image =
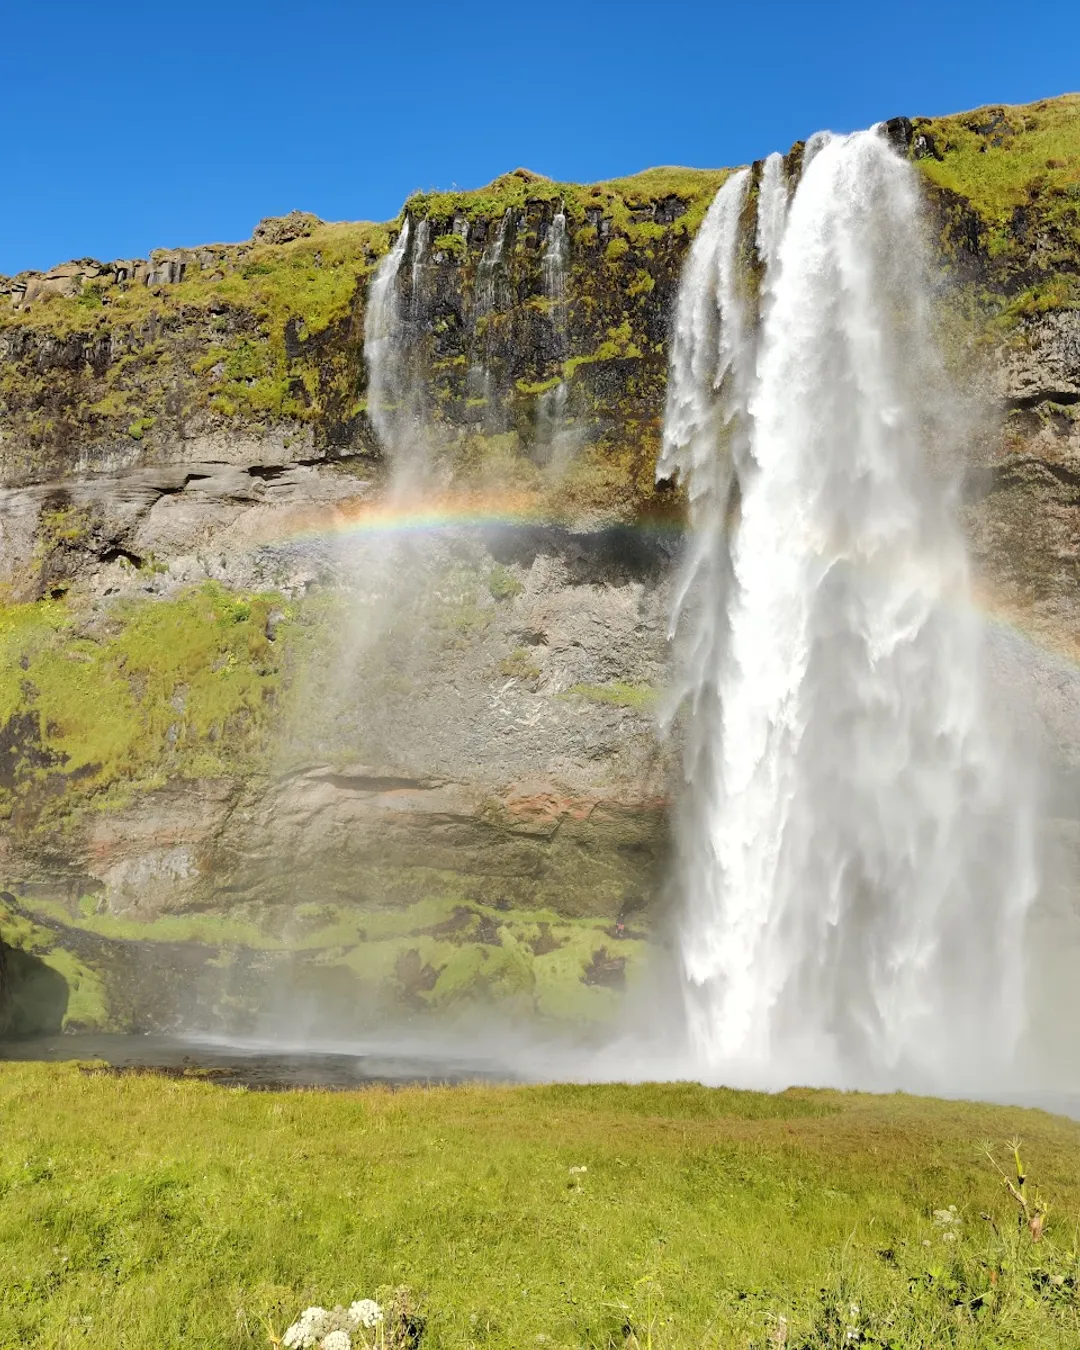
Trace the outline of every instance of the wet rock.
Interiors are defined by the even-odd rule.
[[[906,117],[895,117],[885,122],[883,130],[886,138],[897,152],[906,155],[911,148],[914,134],[912,120]]]

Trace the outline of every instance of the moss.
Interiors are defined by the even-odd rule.
[[[239,946],[274,949],[281,945],[281,938],[275,935],[275,921],[271,915],[248,915],[238,908],[222,915],[204,912],[181,915],[165,915],[152,919],[131,919],[101,911],[99,896],[85,895],[72,902],[34,896],[22,900],[23,908],[37,916],[54,930],[67,928],[73,931],[85,931],[109,940],[123,942],[198,943],[210,946]],[[308,945],[303,937],[289,940],[290,949]]]
[[[642,712],[649,710],[656,704],[657,692],[650,686],[617,681],[602,685],[575,684],[567,691],[568,695],[580,696],[594,702],[608,703]]]
[[[77,1029],[107,1029],[111,1022],[102,978],[70,951],[57,944],[54,934],[29,919],[12,912],[0,901],[0,941],[9,949],[10,1007],[8,1030],[18,1034]]]
[[[157,420],[153,415],[145,415],[136,419],[128,425],[127,432],[128,436],[136,440],[141,440],[144,434],[154,426]]]
[[[0,800],[31,802],[46,817],[64,806],[64,792],[107,805],[109,787],[158,777],[164,772],[182,776],[215,776],[245,763],[262,747],[281,678],[282,648],[268,641],[265,629],[270,608],[290,609],[279,595],[234,597],[212,582],[167,601],[119,603],[110,610],[107,636],[82,636],[74,612],[58,600],[0,608],[0,727],[4,728],[6,770]]]
[[[389,227],[363,222],[319,225],[310,235],[283,245],[232,246],[223,251],[224,277],[215,269],[201,271],[190,265],[183,280],[160,293],[143,285],[111,286],[103,292],[104,320],[111,327],[142,323],[165,304],[172,310],[196,308],[208,316],[223,304],[248,311],[267,324],[279,343],[286,318],[300,318],[310,334],[319,333],[349,310],[358,275],[367,271],[388,246]],[[86,322],[85,308],[74,298],[52,296],[22,311],[0,311],[0,327],[29,326],[59,335],[82,331]]]
[[[524,681],[534,681],[540,676],[541,672],[526,648],[518,647],[500,662],[499,667],[500,674],[507,677],[520,679]]]
[[[436,237],[433,244],[434,252],[442,254],[455,261],[461,261],[468,251],[466,240],[458,233],[445,233]]]
[[[0,935],[10,946],[38,954],[64,981],[68,1024],[101,1027],[110,1024],[108,1000],[102,978],[72,953],[83,931],[122,945],[197,943],[218,949],[217,965],[229,970],[244,949],[296,955],[295,973],[303,984],[305,970],[348,970],[358,977],[370,1001],[433,1010],[490,1000],[549,1018],[592,1021],[607,1019],[617,1011],[620,990],[591,982],[597,952],[613,942],[608,919],[566,917],[544,909],[506,911],[464,897],[461,877],[449,873],[427,900],[403,906],[355,907],[321,902],[255,914],[168,916],[143,922],[97,913],[93,907],[37,900],[23,902],[41,922],[0,912]],[[649,948],[644,932],[618,941],[621,984],[634,984],[644,968]],[[56,999],[58,986],[46,984],[37,996]]]
[[[145,421],[150,410],[168,425],[196,416],[213,421],[238,418],[255,424],[291,419],[302,423],[335,416],[355,391],[355,364],[346,352],[335,352],[330,360],[320,349],[320,334],[350,318],[359,290],[388,244],[387,226],[364,224],[319,226],[310,236],[282,245],[241,245],[218,249],[221,267],[201,271],[191,255],[184,280],[163,288],[114,283],[101,291],[101,304],[91,311],[76,297],[50,296],[19,311],[0,306],[0,329],[20,327],[32,330],[38,342],[79,336],[91,352],[107,341],[116,356],[99,368],[51,371],[47,386],[34,375],[34,346],[26,360],[13,362],[0,375],[0,397],[7,405],[6,458],[40,463],[44,447],[61,454],[75,427],[90,443],[126,433],[138,440],[149,428]]]
[[[497,601],[512,599],[522,592],[524,587],[508,568],[500,564],[496,564],[491,571],[488,581],[488,590],[492,597]]]
[[[944,258],[957,265],[960,281],[952,303],[970,312],[972,341],[991,346],[1031,315],[1080,304],[1080,96],[1072,95],[1021,107],[997,106],[945,118],[915,120],[913,150],[935,206]],[[979,260],[977,275],[972,276],[972,258]]]
[[[515,384],[517,391],[525,395],[535,397],[551,391],[561,383],[561,377],[557,375],[548,379],[535,382],[530,382],[519,378]]]
[[[918,167],[931,182],[963,196],[989,222],[1006,222],[1015,208],[1029,204],[1033,195],[1057,198],[1061,213],[1075,225],[1075,214],[1080,197],[1080,95],[1070,95],[1025,106],[985,107],[968,113],[935,119],[917,119],[914,124],[916,136],[929,137],[935,151],[918,160]]]

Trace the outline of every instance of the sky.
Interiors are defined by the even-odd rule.
[[[8,0],[0,15],[4,133],[0,169],[0,274],[45,267],[73,258],[146,256],[150,249],[248,238],[259,218],[301,207],[328,219],[390,219],[414,189],[476,187],[519,165],[562,180],[593,181],[664,163],[709,167],[749,162],[822,128],[845,132],[896,115],[940,114],[997,102],[1018,103],[1080,89],[1080,2],[1076,0],[943,0],[899,6],[876,0],[836,0],[832,3],[578,0],[574,3],[371,3],[367,0],[180,0],[156,7],[130,0]]]

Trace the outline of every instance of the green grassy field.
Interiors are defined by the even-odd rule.
[[[244,1347],[269,1345],[308,1304],[333,1305],[406,1285],[424,1310],[423,1347],[800,1347],[1080,1346],[1076,1224],[1080,1209],[1080,1125],[1037,1112],[926,1100],[795,1090],[774,1097],[689,1086],[477,1087],[265,1094],[153,1077],[116,1077],[71,1066],[0,1065],[0,1347]],[[1012,1176],[1009,1138],[1022,1135],[1028,1207],[1050,1208],[1037,1243],[982,1143]]]

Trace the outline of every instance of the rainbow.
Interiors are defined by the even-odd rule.
[[[450,493],[398,498],[391,494],[377,498],[348,499],[319,507],[306,507],[287,513],[284,522],[276,511],[272,525],[258,532],[257,542],[270,544],[434,534],[454,531],[570,525],[569,520],[553,512],[550,500],[535,492],[505,490]],[[1080,639],[1051,634],[1031,622],[1031,617],[984,586],[956,602],[973,609],[992,626],[1009,632],[1025,643],[1075,667],[1080,665]],[[686,528],[684,521],[668,516],[618,523],[619,528],[651,536],[679,537]]]
[[[552,510],[551,503],[535,492],[508,491],[447,494],[395,499],[392,495],[375,499],[355,499],[315,508],[308,507],[289,513],[283,522],[278,513],[258,535],[259,543],[280,543],[368,536],[392,536],[499,527],[558,526],[570,527],[570,521]],[[684,527],[678,519],[660,518],[642,522],[618,522],[618,528],[649,533],[681,534]]]

